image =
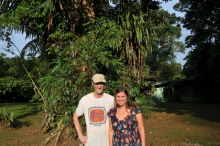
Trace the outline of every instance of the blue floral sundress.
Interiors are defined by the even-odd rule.
[[[140,134],[138,128],[138,122],[136,117],[136,113],[137,114],[142,112],[140,107],[136,106],[135,107],[131,109],[127,116],[122,120],[119,120],[116,116],[116,112],[118,111],[114,108],[110,109],[111,110],[107,113],[110,118],[111,118],[111,122],[114,130],[112,142],[113,142],[113,146],[142,146]]]

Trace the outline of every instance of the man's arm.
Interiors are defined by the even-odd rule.
[[[83,135],[80,124],[78,118],[79,120],[79,117],[75,111],[73,118],[74,124],[79,138],[81,142],[85,145],[87,143],[88,137]]]

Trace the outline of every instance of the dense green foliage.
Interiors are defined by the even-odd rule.
[[[161,66],[160,70],[162,75],[160,76],[159,80],[164,80],[171,79],[169,80],[173,79],[176,80],[174,79],[179,79],[183,78],[182,73],[182,68],[180,63],[170,62],[172,63],[164,63],[163,66]]]
[[[10,0],[1,2],[0,13],[0,25],[3,32],[14,30],[25,32],[28,37],[33,37],[33,41],[29,42],[22,50],[19,55],[22,61],[17,64],[30,69],[25,70],[30,81],[30,85],[36,89],[36,93],[33,100],[43,101],[41,107],[44,112],[45,130],[49,130],[51,126],[59,126],[64,123],[67,124],[72,122],[72,115],[80,98],[84,95],[92,91],[91,82],[91,78],[94,73],[101,73],[105,74],[107,79],[106,92],[113,94],[116,87],[123,85],[129,90],[132,100],[138,102],[140,98],[145,102],[151,102],[141,90],[151,85],[149,81],[159,79],[151,72],[164,72],[163,66],[166,65],[168,69],[170,62],[174,62],[175,57],[174,52],[184,52],[184,45],[177,40],[181,35],[179,25],[175,26],[175,16],[159,9],[159,2],[150,0],[146,1],[127,1],[123,0],[113,1],[115,5],[113,6],[106,1],[89,0],[77,1],[69,0],[65,1],[51,0],[35,0],[27,1],[23,0],[17,1]],[[39,57],[35,58],[32,54],[29,60],[23,59],[28,50],[30,54],[38,53]],[[0,37],[8,41],[9,47],[13,44],[7,34]],[[180,71],[171,73],[164,78],[169,79],[180,73]],[[25,64],[26,60],[34,63]],[[174,63],[171,67],[175,66],[180,67]]]
[[[186,63],[183,70],[185,75],[194,79],[199,83],[203,89],[207,90],[207,88],[211,88],[215,85],[219,85],[220,81],[220,67],[219,69],[220,63],[220,22],[220,1],[211,0],[207,1],[193,0],[180,0],[180,2],[176,4],[174,8],[178,11],[186,13],[185,17],[181,19],[184,27],[191,31],[191,35],[187,36],[186,40],[186,46],[190,48],[191,46],[191,50],[186,57]]]
[[[32,85],[30,81],[27,77],[26,73],[23,67],[19,64],[20,60],[19,58],[6,58],[4,54],[0,54],[0,59],[1,65],[0,70],[1,74],[0,81],[0,95],[1,101],[22,101],[26,100],[26,101],[30,100],[33,95],[34,95],[34,91],[32,87]],[[33,60],[24,60],[26,65],[28,69],[32,69],[33,64]]]

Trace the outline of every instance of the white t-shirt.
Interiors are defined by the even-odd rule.
[[[86,122],[87,131],[88,141],[86,145],[87,146],[107,146],[109,145],[108,134],[109,126],[109,122],[108,118],[107,113],[110,109],[114,107],[114,97],[108,94],[104,93],[104,94],[101,98],[97,99],[93,97],[92,93],[85,95],[79,102],[79,104],[76,110],[76,112],[78,116],[82,116],[84,114]]]

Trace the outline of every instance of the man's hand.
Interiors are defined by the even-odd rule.
[[[83,136],[79,137],[80,141],[85,145],[87,143],[88,139],[88,137],[86,136]]]
[[[87,136],[83,136],[83,133],[82,133],[80,124],[78,119],[79,117],[75,111],[73,118],[74,124],[79,138],[81,142],[85,145],[87,143],[88,139],[88,137]]]

